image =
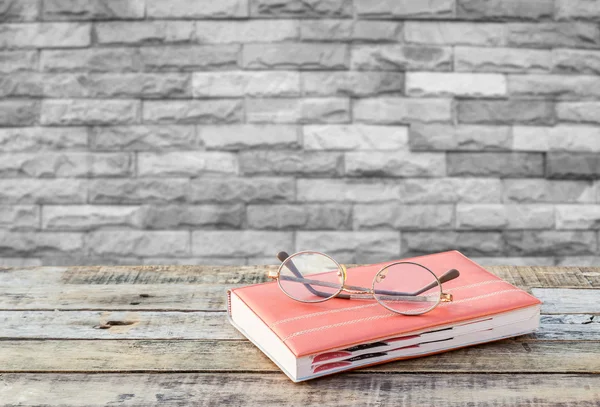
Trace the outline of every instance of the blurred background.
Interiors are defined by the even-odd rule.
[[[599,263],[600,183],[600,1],[586,0],[2,0],[0,4],[0,260],[2,266],[116,264],[269,264],[278,251],[320,250],[344,262],[376,262],[456,248],[484,264],[582,265]]]

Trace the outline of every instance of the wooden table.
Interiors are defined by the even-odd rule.
[[[600,406],[600,268],[569,267],[488,267],[492,272],[532,293],[544,301],[541,329],[536,334],[469,348],[429,357],[380,365],[298,384],[293,383],[268,359],[229,325],[225,312],[225,288],[264,281],[266,267],[217,267],[175,266],[112,267],[71,267],[0,269],[0,406],[160,406],[319,405],[363,406],[368,405],[446,406],[485,405],[546,406],[555,405]]]

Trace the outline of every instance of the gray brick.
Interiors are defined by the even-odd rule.
[[[504,126],[458,125],[460,126],[440,125],[422,125],[416,124],[410,126],[410,135],[409,137],[411,150],[422,151],[443,151],[448,150],[471,151],[478,151],[487,150],[491,151],[506,150],[510,150],[513,145],[510,127]]]
[[[167,2],[160,0],[147,0],[147,16],[154,18],[184,18],[188,19],[192,18],[240,18],[248,16],[248,0],[231,0],[209,1],[187,0],[171,0]]]
[[[508,75],[508,88],[510,96],[525,97],[534,97],[563,98],[568,99],[600,96],[600,78],[597,76],[581,76],[559,75]]]
[[[28,205],[0,205],[0,227],[4,229],[10,229],[14,230],[25,229],[35,229],[39,228],[40,222],[40,211],[38,206]]]
[[[163,203],[170,202],[179,202],[184,201],[189,182],[187,179],[147,179],[99,179],[91,182],[89,190],[89,202],[99,204],[143,204],[157,202]]]
[[[534,1],[510,0],[490,0],[482,2],[477,0],[457,0],[457,16],[461,18],[478,19],[494,19],[492,18],[503,19],[507,18],[514,19],[533,19],[531,20],[551,18],[553,16],[554,0],[538,0]]]
[[[15,73],[12,74],[0,76],[0,97],[30,97],[35,98],[43,96],[43,85],[45,77],[36,73]]]
[[[196,148],[199,144],[196,139],[194,126],[174,125],[159,125],[155,126],[105,126],[92,128],[91,143],[93,148],[99,150],[120,150],[133,151],[179,149],[186,150]]]
[[[91,255],[110,256],[153,256],[176,257],[185,255],[190,253],[189,232],[185,231],[138,231],[114,230],[106,231],[105,230],[92,232],[86,236],[86,247]]]
[[[350,121],[349,100],[346,98],[304,98],[300,99],[249,99],[246,103],[246,113],[247,121],[251,123],[346,123]]]
[[[589,126],[576,126],[561,125],[554,127],[516,126],[513,129],[513,146],[514,150],[529,151],[570,151],[593,152],[600,152],[600,128]]]
[[[596,266],[600,263],[600,257],[592,256],[565,256],[556,258],[555,266],[583,266],[585,267]]]
[[[116,19],[137,19],[144,18],[145,8],[145,0],[48,0],[44,0],[43,14],[42,16],[44,20],[93,20]]]
[[[350,152],[345,154],[345,169],[348,176],[368,177],[372,176],[379,177],[438,177],[446,175],[446,156],[442,153],[383,152]]]
[[[471,257],[471,260],[485,267],[490,266],[554,266],[554,258],[550,257]]]
[[[316,250],[324,252],[336,259],[337,261],[347,263],[363,263],[380,262],[397,258],[400,254],[400,237],[398,232],[383,231],[314,232],[297,232],[296,241],[296,251],[307,250]]]
[[[23,71],[28,71],[37,70],[38,62],[38,53],[35,51],[0,51],[0,73],[9,73]]]
[[[454,0],[382,0],[378,1],[366,0],[355,0],[356,12],[359,16],[369,18],[390,18],[395,17],[418,18],[445,18],[454,16]]]
[[[555,11],[555,16],[557,20],[586,19],[597,21],[600,19],[600,4],[595,1],[585,0],[556,0]]]
[[[87,187],[85,181],[72,179],[2,179],[0,182],[0,202],[7,204],[52,203],[60,204],[77,203],[85,203],[87,195]]]
[[[507,178],[505,177],[540,177],[544,175],[544,155],[540,153],[505,153],[487,152],[483,153],[465,152],[447,152],[448,164],[448,174],[454,176],[481,176]]]
[[[408,72],[406,75],[406,94],[412,96],[435,96],[439,97],[448,96],[481,97],[497,97],[507,95],[507,84],[504,75],[485,73],[481,74],[467,73],[448,73],[426,72]]]
[[[435,178],[431,179],[408,179],[399,181],[382,179],[378,180],[337,180],[299,179],[297,185],[298,202],[344,202],[377,203],[389,201],[395,201],[405,203],[443,203],[472,202],[491,203],[500,202],[502,198],[502,185],[499,179],[456,178]]]
[[[346,95],[356,97],[375,96],[385,94],[402,94],[404,86],[404,74],[393,72],[304,72],[301,77],[302,81],[302,87],[305,95],[312,96]]]
[[[242,101],[233,99],[231,100],[197,100],[175,101],[144,101],[143,108],[143,121],[147,123],[179,123],[183,124],[190,123],[208,124],[217,123],[233,123],[242,121],[244,109]]]
[[[558,120],[568,122],[589,123],[596,124],[600,124],[600,102],[591,101],[589,102],[558,102],[556,106],[556,112]]]
[[[569,179],[591,179],[600,178],[600,156],[596,153],[580,153],[576,154],[560,152],[548,153],[546,160],[546,175],[548,178]]]
[[[408,132],[406,126],[380,126],[354,124],[350,125],[312,125],[303,127],[303,146],[305,150],[339,150],[343,151],[360,150],[396,150],[406,148],[408,140]]]
[[[63,48],[74,47],[84,47],[90,45],[91,41],[91,25],[83,23],[25,23],[21,24],[3,24],[0,28],[0,47],[9,48],[42,48],[59,47]]]
[[[600,51],[588,50],[560,49],[553,50],[554,71],[562,73],[573,73],[590,74],[595,75],[600,74]]]
[[[504,244],[501,233],[497,232],[469,231],[445,231],[442,233],[435,231],[428,232],[402,232],[402,240],[403,256],[409,256],[426,254],[451,250],[457,250],[468,256],[483,256],[496,255],[503,252]]]
[[[586,230],[593,229],[600,229],[600,205],[556,205],[556,229],[582,229]]]
[[[139,206],[121,206],[83,205],[71,205],[51,206],[45,205],[42,209],[42,228],[49,230],[78,231],[82,231],[108,227],[135,228],[139,228],[141,224],[141,212]]]
[[[355,100],[353,104],[353,117],[356,122],[396,124],[411,122],[422,122],[426,123],[439,122],[450,122],[452,119],[452,103],[450,99],[416,99],[402,98],[380,97],[381,98],[363,99]]]
[[[282,69],[286,70],[293,69],[309,70],[322,69],[329,70],[349,68],[349,55],[347,45],[337,44],[281,43],[283,44],[247,44],[243,46],[242,58],[244,67],[254,69]]]
[[[549,72],[552,68],[552,52],[548,50],[505,48],[469,47],[454,47],[454,63],[456,71],[493,72],[520,72],[524,73]]]
[[[99,100],[89,99],[85,100],[81,99],[75,100],[53,100],[47,99],[42,102],[41,113],[41,123],[45,125],[99,125],[130,124],[139,122],[140,110],[140,105],[139,101],[131,100]]]
[[[354,206],[354,226],[358,229],[388,229],[411,230],[438,229],[449,229],[453,227],[454,221],[454,207],[451,205],[412,205],[390,204],[362,205],[363,204]]]
[[[4,267],[38,267],[44,265],[41,259],[37,258],[16,258],[12,257],[8,258],[4,257],[0,259],[0,265]]]
[[[37,83],[43,86],[43,93],[45,97],[60,98],[99,98],[114,97],[119,98],[123,97],[140,98],[178,98],[191,96],[190,83],[190,74],[167,73],[157,74],[135,73],[100,74],[72,74],[61,74],[45,75],[45,80]]]
[[[264,17],[332,17],[336,18],[353,16],[352,0],[250,0],[250,12],[251,16]]]
[[[164,258],[145,258],[141,260],[144,265],[166,265],[164,264],[173,265],[206,265],[239,266],[243,266],[248,264],[246,258],[229,258],[225,257],[223,258],[215,257],[171,258],[170,259]],[[253,280],[252,283],[258,283],[258,280]],[[254,264],[262,264],[260,263],[251,263]],[[273,260],[277,262],[277,259]]]
[[[313,230],[336,230],[351,229],[352,225],[352,210],[350,205],[343,204],[301,205],[279,204],[281,205],[249,205],[247,211],[248,227],[254,229],[273,229],[277,230],[286,229]]]
[[[249,96],[258,97],[281,96],[298,96],[300,93],[300,75],[296,72],[253,72],[234,71],[230,72],[206,72],[193,74],[193,91],[194,97],[240,97]]]
[[[294,200],[295,194],[294,178],[268,177],[262,178],[258,177],[248,178],[222,177],[207,177],[194,179],[187,188],[190,202],[266,202],[270,203],[281,202],[286,202]]]
[[[246,151],[239,154],[240,166],[240,172],[245,175],[267,175],[271,174],[282,175],[317,176],[337,176],[343,174],[343,154],[324,152],[272,151]]]
[[[152,177],[156,176],[161,177],[194,177],[207,174],[233,174],[237,173],[238,166],[236,157],[233,153],[216,152],[188,151],[190,152],[144,152],[138,153],[137,158],[138,175],[144,177]]]
[[[333,41],[372,42],[398,42],[402,41],[402,24],[398,22],[390,21],[330,20],[305,20],[300,22],[300,36],[303,40],[333,42]]]
[[[298,130],[296,126],[284,125],[260,125],[242,124],[244,125],[218,126],[198,126],[197,131],[199,140],[207,149],[228,150],[244,150],[256,148],[294,148],[299,146],[298,137]]]
[[[87,133],[85,129],[81,128],[42,128],[36,127],[20,128],[0,128],[0,149],[5,152],[10,151],[33,151],[50,149],[83,148],[87,147]]]
[[[87,139],[88,137],[86,128],[77,128],[73,127],[61,128],[30,127],[28,128],[0,128],[0,150],[5,152],[14,151],[39,151],[43,150],[84,149],[87,147]]]
[[[384,45],[358,45],[352,46],[352,69],[357,70],[392,70],[390,71],[407,70],[447,71],[451,69],[452,61],[452,53],[451,48],[422,45],[400,45],[386,44]]]
[[[554,102],[542,100],[459,100],[457,106],[458,122],[463,123],[486,124],[512,124],[545,125],[554,123]]]
[[[393,182],[389,180],[361,180],[339,179],[297,179],[297,200],[300,202],[372,202],[397,201],[400,197],[400,187],[397,182]]]
[[[63,267],[76,265],[79,266],[96,266],[100,264],[103,265],[138,265],[142,263],[141,258],[131,258],[115,257],[111,256],[107,257],[97,256],[92,256],[80,253],[76,253],[71,255],[54,255],[42,256],[40,260],[44,266],[48,266]]]
[[[132,157],[126,154],[119,153],[97,154],[92,154],[84,152],[54,153],[45,152],[41,153],[15,153],[0,156],[0,176],[7,177],[30,177],[47,178],[62,177],[66,178],[73,177],[118,176],[132,175],[133,161]]]
[[[456,209],[457,219],[457,227],[461,229],[494,229],[498,230],[513,229],[550,229],[554,228],[554,208],[550,205],[534,204],[536,205],[517,205],[511,204],[507,205],[495,204],[458,204]]]
[[[298,21],[292,20],[247,20],[243,21],[195,21],[196,28],[195,37],[201,43],[241,43],[264,42],[278,42],[298,39],[299,35]]]
[[[560,255],[570,255],[583,254],[581,255],[595,254],[597,246],[597,237],[595,232],[589,231],[504,231],[503,236],[506,246],[507,254],[514,255],[523,255],[527,256],[536,255],[551,255],[555,256]]]
[[[188,21],[150,21],[136,22],[132,21],[122,22],[111,21],[109,22],[99,22],[95,24],[95,32],[98,44],[107,44],[111,45],[120,44],[163,44],[186,43],[194,41],[195,35],[195,26],[194,22]]]
[[[567,181],[536,179],[508,179],[503,181],[504,185],[504,202],[531,203],[586,203],[595,202],[595,192],[591,181]]]
[[[182,46],[160,47],[143,47],[139,49],[141,65],[145,71],[189,71],[204,70],[227,69],[236,68],[238,65],[238,57],[240,50],[239,45],[221,45],[217,46],[207,45],[199,46]]]
[[[79,71],[88,72],[127,72],[139,70],[139,60],[138,51],[134,48],[90,48],[92,49],[70,50],[42,50],[40,66],[43,71],[56,72],[75,72]]]
[[[38,120],[40,112],[40,107],[39,102],[32,100],[0,100],[0,126],[26,126],[35,124]]]
[[[405,180],[399,185],[400,189],[399,193],[401,201],[407,203],[456,203],[460,202],[471,203],[497,203],[501,201],[502,197],[502,187],[501,180],[492,178],[434,178],[432,179],[409,179]]]
[[[3,0],[0,4],[0,21],[34,21],[37,19],[40,9],[42,3],[38,0]]]
[[[496,46],[504,44],[505,38],[503,25],[496,23],[481,23],[459,22],[409,21],[404,24],[404,38],[406,42],[411,43],[446,45],[473,45]]]
[[[28,232],[14,232],[0,231],[0,255],[5,256],[34,256],[54,254],[62,254],[75,253],[83,249],[83,235],[78,233],[50,233]]]
[[[194,231],[192,234],[192,253],[197,256],[213,256],[234,257],[263,256],[276,255],[278,251],[285,250],[290,250],[293,246],[293,237],[292,232],[247,231],[238,232],[236,231]]]
[[[220,205],[201,205],[187,206],[177,205],[155,206],[146,206],[142,207],[140,213],[141,223],[143,227],[151,229],[169,229],[187,227],[233,228],[238,228],[242,226],[245,212],[243,205]]]
[[[507,25],[507,38],[508,44],[518,46],[527,46],[548,48],[565,47],[590,48],[596,48],[600,46],[600,27],[594,24],[582,23],[572,23],[511,23]]]

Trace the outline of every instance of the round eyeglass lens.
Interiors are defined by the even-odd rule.
[[[378,272],[374,278],[373,285],[374,297],[380,304],[392,311],[406,315],[417,315],[425,313],[433,309],[439,304],[442,291],[440,283],[435,274],[425,267],[416,263],[404,262],[390,264]]]
[[[321,302],[331,298],[341,291],[343,284],[343,276],[341,266],[334,260],[328,256],[317,252],[301,252],[288,257],[280,266],[278,283],[282,290],[290,297],[296,300],[304,302]]]

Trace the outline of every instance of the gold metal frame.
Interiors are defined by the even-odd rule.
[[[452,302],[453,298],[452,294],[443,292],[442,282],[438,276],[425,266],[414,262],[400,261],[388,264],[382,267],[374,276],[371,288],[348,286],[346,285],[347,273],[347,269],[345,265],[339,263],[330,256],[324,253],[316,251],[300,251],[286,257],[282,262],[277,271],[268,271],[267,278],[277,281],[279,287],[286,296],[296,301],[304,303],[318,303],[326,301],[339,296],[343,291],[349,294],[344,299],[367,299],[371,298],[387,309],[398,314],[410,316],[421,315],[430,311],[437,307],[442,302]],[[385,278],[385,273],[389,268],[399,264],[412,264],[420,267],[424,269],[432,275],[440,289],[440,295],[435,304],[421,312],[417,313],[406,313],[395,310],[379,300],[375,293],[375,284],[379,281]],[[338,275],[341,279],[341,288],[331,295],[320,300],[311,301],[301,300],[290,295],[282,286],[280,277],[282,269],[286,263],[287,260],[303,254],[315,254],[323,256],[331,260],[338,267]],[[445,281],[458,277],[459,274],[457,270],[449,270],[457,273]]]

